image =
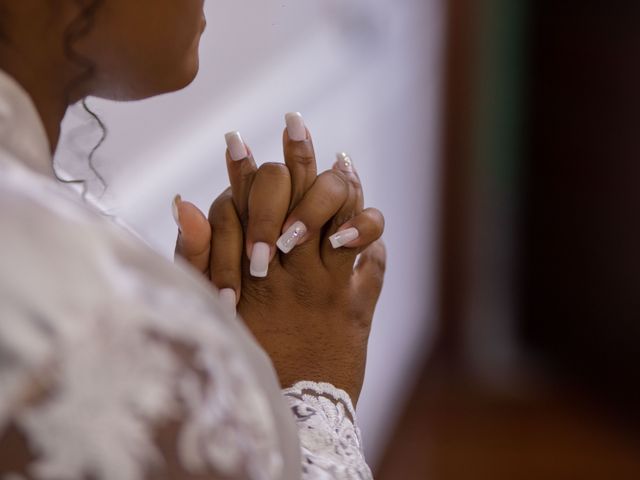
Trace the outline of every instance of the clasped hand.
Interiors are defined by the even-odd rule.
[[[340,153],[332,169],[317,175],[317,165],[311,136],[300,114],[287,114],[283,142],[285,163],[265,163],[258,168],[251,151],[237,132],[228,133],[226,158],[230,185],[212,204],[207,217],[192,204],[177,197],[174,203],[174,214],[180,228],[175,255],[183,258],[211,281],[230,310],[235,309],[272,360],[282,386],[287,387],[301,380],[329,382],[346,391],[356,404],[362,386],[368,341],[374,309],[382,288],[386,260],[385,247],[379,239],[384,229],[384,218],[378,210],[364,207],[364,195],[359,177],[348,155]]]

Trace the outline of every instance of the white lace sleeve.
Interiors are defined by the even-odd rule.
[[[303,479],[323,479],[346,480],[357,479],[372,479],[372,473],[365,461],[360,432],[357,426],[355,412],[350,398],[346,392],[328,383],[320,383],[306,381],[297,383],[290,388],[284,389],[283,393],[290,406],[298,426],[302,455]]]

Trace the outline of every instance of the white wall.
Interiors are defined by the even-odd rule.
[[[224,158],[224,132],[238,128],[259,161],[282,161],[281,144],[284,112],[301,110],[314,137],[321,171],[331,166],[336,151],[349,151],[363,180],[367,204],[382,209],[387,218],[388,274],[372,330],[368,371],[358,411],[370,462],[376,463],[422,358],[428,350],[434,310],[438,171],[439,103],[442,70],[443,10],[440,0],[276,0],[218,0],[205,4],[208,23],[201,50],[201,72],[195,83],[184,91],[146,101],[127,104],[90,100],[109,128],[109,138],[98,153],[97,166],[110,186],[103,200],[118,214],[131,223],[154,248],[171,257],[176,230],[170,214],[170,199],[178,192],[206,211],[213,198],[227,185]],[[69,151],[73,143],[85,144],[97,131],[83,129],[74,132],[62,146],[57,162],[78,174],[78,166],[84,163]],[[83,117],[76,113],[69,115],[64,129],[68,133]]]

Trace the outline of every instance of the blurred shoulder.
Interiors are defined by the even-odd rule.
[[[256,348],[231,317],[224,316],[208,286],[199,278],[158,255],[52,180],[18,169],[4,172],[0,169],[0,357],[11,361],[0,362],[0,450],[4,450],[3,435],[13,427],[29,445],[38,445],[38,456],[26,451],[24,468],[35,462],[43,477],[80,478],[83,471],[101,472],[100,479],[139,480],[148,469],[200,472],[232,478],[249,478],[248,472],[267,471],[267,478],[282,478],[283,461],[280,430],[274,411],[278,408],[275,377],[268,376],[252,354]]]

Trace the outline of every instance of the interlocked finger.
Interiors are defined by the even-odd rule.
[[[211,252],[209,260],[209,268],[211,281],[219,289],[222,299],[227,305],[230,310],[234,310],[241,293],[243,234],[242,226],[236,212],[230,187],[213,202],[209,212],[209,221],[212,233],[211,244]]]
[[[341,172],[330,170],[319,175],[314,183],[304,197],[291,213],[283,227],[283,233],[278,240],[277,246],[286,256],[288,260],[301,257],[312,257],[319,258],[319,247],[321,234],[324,227],[342,207],[348,198],[349,190],[348,183]]]
[[[248,201],[248,222],[246,244],[247,254],[250,260],[250,271],[252,276],[259,277],[265,277],[269,269],[269,265],[274,258],[276,251],[276,241],[280,234],[282,226],[287,216],[291,195],[291,181],[289,171],[284,164],[268,163],[261,165],[255,175]]]
[[[384,216],[377,208],[367,208],[341,226],[336,233],[323,239],[322,254],[323,263],[330,269],[340,269],[346,274],[353,270],[355,260],[357,255],[382,236],[385,224]]]
[[[293,210],[299,203],[315,181],[317,174],[317,164],[312,139],[302,117],[298,112],[285,114],[287,128],[283,132],[283,146],[285,162],[291,173],[292,191],[290,210]]]

